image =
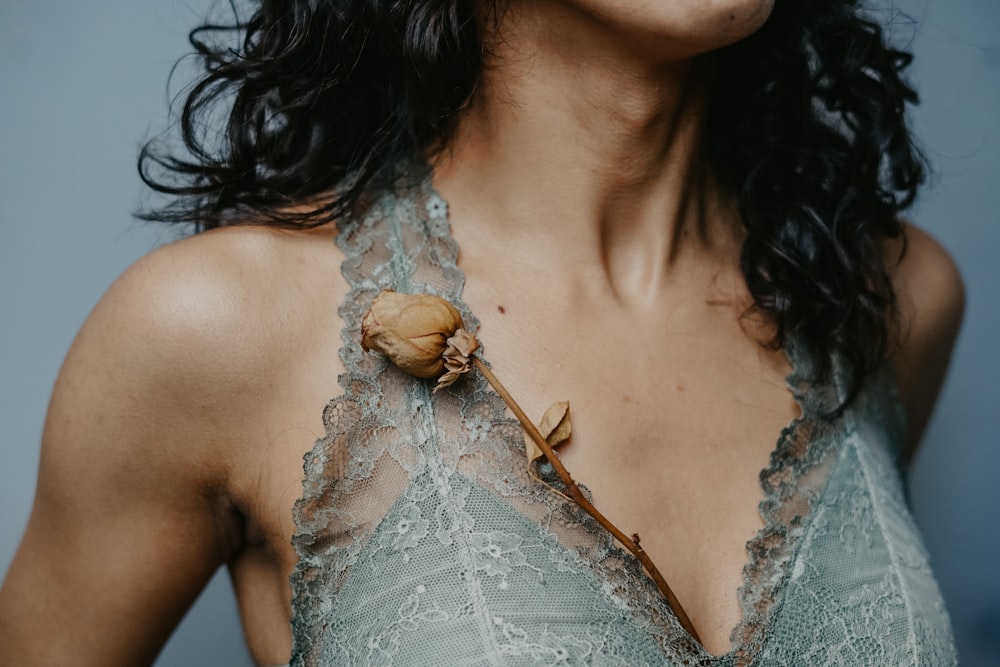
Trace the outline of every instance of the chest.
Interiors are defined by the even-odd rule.
[[[472,308],[481,315],[480,334],[488,361],[529,415],[537,419],[551,402],[569,400],[574,434],[560,449],[560,456],[576,480],[591,490],[596,506],[627,534],[638,532],[645,548],[677,594],[709,650],[720,654],[729,647],[729,633],[741,618],[737,595],[746,558],[746,544],[763,525],[757,508],[762,496],[759,478],[780,433],[798,412],[783,380],[790,369],[784,354],[768,352],[746,333],[731,310],[691,309],[643,322],[578,311],[549,321],[542,313],[479,305]],[[233,570],[238,592],[245,589],[241,599],[254,601],[243,614],[251,640],[282,644],[288,639],[268,637],[271,626],[287,627],[287,578],[294,567],[292,507],[301,493],[302,459],[325,428],[318,418],[330,396],[340,392],[330,382],[329,364],[337,361],[335,346],[317,344],[314,353],[330,363],[309,362],[288,370],[287,390],[278,391],[266,410],[270,436],[250,440],[242,471],[256,555]]]
[[[519,326],[509,308],[484,316],[480,335],[495,372],[530,416],[537,419],[551,402],[569,400],[573,434],[557,452],[575,480],[588,488],[598,509],[627,534],[639,533],[644,547],[674,590],[710,652],[721,653],[729,648],[729,635],[742,616],[737,594],[747,559],[746,545],[764,525],[757,507],[763,498],[760,477],[782,432],[801,413],[784,380],[792,369],[783,352],[770,352],[746,332],[731,309],[687,309],[679,321],[659,315],[646,322],[602,315],[591,320],[581,317],[557,327]],[[491,336],[492,330],[525,331],[519,336]]]
[[[423,633],[424,642],[400,642],[398,649],[414,664],[422,664],[420,647],[439,647],[444,635],[417,622],[433,618],[447,634],[462,631],[448,622],[483,617],[497,640],[529,636],[538,643],[562,640],[548,633],[551,597],[565,592],[580,579],[568,576],[563,588],[559,569],[539,546],[537,528],[498,506],[509,502],[486,483],[473,485],[471,476],[454,477],[451,491],[464,502],[444,500],[438,478],[426,488],[419,474],[396,504],[383,512],[384,519],[362,529],[355,562],[344,572],[331,559],[320,583],[309,578],[309,591],[328,591],[317,602],[332,605],[321,627],[317,624],[314,642],[326,641],[328,622],[343,623],[330,645],[356,647],[361,656],[402,618],[417,615],[412,628]],[[838,465],[817,525],[811,528],[803,547],[820,555],[787,566],[792,580],[780,609],[797,605],[810,613],[781,613],[770,650],[782,650],[783,622],[794,639],[802,634],[801,617],[815,618],[825,628],[839,628],[841,618],[861,617],[876,607],[881,620],[906,621],[906,609],[896,614],[899,596],[887,596],[863,583],[873,574],[889,588],[896,586],[890,554],[882,547],[873,511],[884,517],[883,483],[867,481],[869,463],[838,455],[829,465]],[[694,502],[665,518],[664,512],[636,511],[628,506],[614,520],[627,531],[636,530],[692,617],[708,651],[721,654],[729,648],[729,634],[741,619],[736,594],[746,556],[744,544],[760,525],[757,517],[744,523],[737,516],[743,507],[757,507],[726,487],[736,486],[726,472],[714,495],[720,497],[721,512],[707,511],[678,531],[671,526],[686,521]],[[614,494],[622,492],[609,466],[591,465],[596,456],[572,455],[572,448],[599,450],[599,438],[579,438],[563,447],[567,467],[592,490],[596,504],[609,515],[615,511]],[[627,463],[621,474],[638,481],[637,502],[652,500],[652,505],[676,503],[679,495],[668,490],[680,477],[669,477],[657,487],[659,461],[647,457],[645,466]],[[831,582],[847,588],[834,603],[816,600],[815,590],[828,590]],[[566,631],[578,638],[572,606],[557,606]],[[472,652],[493,650],[487,638],[481,647],[467,627],[462,648]],[[878,562],[856,582],[845,577],[861,561],[871,565],[874,553]],[[446,420],[449,398],[436,400],[433,421]],[[456,443],[430,439],[427,449],[462,449]],[[442,539],[441,529],[468,532],[469,540]],[[587,606],[575,591],[566,597],[584,609],[597,608]],[[757,482],[757,470],[765,465],[755,463],[747,476]],[[527,604],[521,594],[529,588],[537,595]],[[760,542],[759,547],[781,551],[781,545]],[[443,472],[440,462],[423,468],[437,473]],[[373,471],[366,479],[392,482]],[[766,571],[765,581],[773,581],[778,569]],[[620,423],[649,411],[627,416],[620,411]],[[646,424],[670,423],[671,412],[660,422],[647,420]],[[862,543],[869,543],[863,556],[855,553]],[[669,445],[670,452],[684,451],[684,445]],[[829,468],[812,485],[818,490]],[[766,583],[757,582],[757,590],[769,590]],[[575,644],[552,649],[572,651]],[[591,622],[580,618],[580,631]],[[462,521],[452,521],[459,507]],[[641,652],[630,644],[630,656]],[[872,593],[870,601],[857,593]]]
[[[593,312],[546,303],[529,308],[532,299],[479,291],[473,279],[464,298],[479,317],[486,358],[527,412],[536,419],[555,400],[570,400],[574,434],[559,454],[576,479],[591,490],[595,504],[627,533],[636,532],[680,599],[709,651],[722,654],[729,646],[729,634],[742,617],[737,596],[747,558],[747,542],[762,526],[757,507],[763,494],[759,478],[782,430],[799,412],[784,382],[791,367],[782,353],[764,350],[740,323],[737,311],[702,306],[672,308],[659,318],[644,321],[601,310]],[[341,370],[336,345],[326,344],[322,362],[288,370],[286,382],[263,407],[274,424],[266,438],[252,437],[243,461],[246,504],[264,559],[248,558],[235,578],[250,644],[262,647],[254,655],[288,655],[290,606],[287,576],[294,567],[292,507],[302,490],[302,459],[324,427],[318,418],[329,398],[341,390],[330,381]],[[390,507],[405,482],[405,475],[382,488],[373,483],[367,487],[376,499],[357,548],[363,562],[368,545],[385,555],[432,543],[440,526],[476,526],[427,516],[404,516]],[[502,544],[490,530],[479,532],[480,548],[469,546],[493,569],[484,569],[479,589],[503,598],[497,564],[525,570],[526,578],[511,577],[511,584],[537,581],[537,570],[554,567],[550,561],[518,560],[521,532]],[[410,604],[413,592],[432,592],[429,585],[402,586],[400,604],[383,604],[379,616],[391,625]],[[386,578],[360,575],[350,583],[369,587],[357,598],[366,604],[389,592]],[[310,584],[315,589],[328,588],[331,603],[351,575],[331,567],[326,585]],[[346,622],[345,642],[364,636],[356,621],[371,615],[336,616]],[[406,411],[397,404],[386,405],[376,386],[358,388],[360,394],[385,409]],[[446,581],[441,594],[452,596],[470,577],[465,569]],[[316,485],[312,498],[320,511],[341,507]],[[337,478],[343,462],[331,460],[326,470],[311,473],[314,481]],[[413,563],[430,563],[415,553]],[[494,625],[499,617],[483,616]],[[326,333],[341,326],[323,326]]]

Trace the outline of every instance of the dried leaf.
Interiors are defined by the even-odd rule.
[[[539,431],[553,449],[570,437],[572,430],[568,401],[560,401],[553,404],[547,409],[538,425]],[[527,457],[529,465],[544,455],[538,447],[532,438],[525,431],[524,436]]]

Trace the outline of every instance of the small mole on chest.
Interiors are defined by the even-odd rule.
[[[499,305],[498,304],[497,309],[500,314],[505,314],[506,312],[506,310],[504,306],[503,305]]]

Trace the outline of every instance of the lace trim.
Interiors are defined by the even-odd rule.
[[[730,635],[731,649],[724,657],[731,657],[736,665],[750,665],[763,651],[768,626],[785,593],[785,585],[802,545],[802,540],[814,516],[813,507],[821,496],[827,479],[831,450],[843,437],[843,419],[832,421],[823,418],[836,403],[836,390],[832,385],[820,386],[810,380],[814,370],[811,355],[803,342],[793,341],[786,350],[793,369],[785,381],[802,413],[780,433],[768,466],[759,473],[764,496],[758,506],[764,525],[747,544],[748,559],[743,569],[743,584],[737,592],[743,616]]]
[[[293,540],[299,562],[291,579],[294,592],[293,625],[304,628],[323,627],[332,596],[358,556],[366,538],[365,519],[340,502],[348,498],[356,485],[385,474],[381,456],[388,454],[411,478],[427,466],[422,452],[407,440],[407,429],[398,425],[400,406],[386,406],[385,383],[399,382],[395,369],[376,355],[365,355],[360,346],[360,317],[380,290],[414,285],[455,302],[471,332],[480,324],[461,299],[465,276],[458,267],[458,247],[450,233],[446,202],[433,190],[430,173],[422,171],[409,183],[373,202],[364,216],[345,225],[336,242],[346,255],[341,270],[351,289],[338,311],[344,322],[341,356],[347,371],[338,378],[344,394],[331,401],[324,413],[325,435],[305,457],[303,493],[293,510],[298,531]],[[831,405],[832,388],[811,386],[808,350],[796,343],[787,350],[793,370],[786,381],[802,413],[781,432],[767,467],[760,475],[764,496],[759,506],[764,525],[749,543],[743,584],[738,591],[743,617],[732,633],[730,652],[715,659],[685,633],[633,558],[575,505],[538,489],[526,476],[523,461],[519,461],[520,425],[505,413],[504,403],[478,374],[472,375],[429,406],[421,419],[456,417],[462,433],[481,445],[491,433],[496,442],[482,445],[475,455],[491,457],[491,466],[471,466],[457,440],[441,440],[441,456],[453,462],[455,470],[488,487],[577,553],[578,559],[601,579],[611,600],[628,612],[657,639],[666,653],[696,659],[699,664],[751,664],[763,645],[766,627],[779,603],[812,506],[822,490],[824,461],[841,434],[842,420],[827,422],[818,417]],[[295,666],[313,651],[311,632],[296,632]],[[374,243],[385,235],[389,229],[384,249]]]

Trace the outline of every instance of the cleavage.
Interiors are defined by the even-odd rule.
[[[552,401],[570,400],[574,435],[558,452],[574,479],[592,492],[595,506],[627,534],[639,532],[644,547],[674,590],[710,652],[720,654],[730,649],[729,636],[742,617],[738,595],[747,558],[746,545],[764,525],[757,506],[764,497],[758,475],[767,465],[780,433],[800,412],[783,379],[791,369],[783,353],[766,351],[740,331],[719,328],[696,335],[659,336],[614,331],[614,326],[580,339],[546,335],[543,329],[505,340],[487,333],[506,323],[494,316],[483,321],[482,334],[486,357],[521,406],[536,420]],[[605,340],[624,342],[603,350]]]

